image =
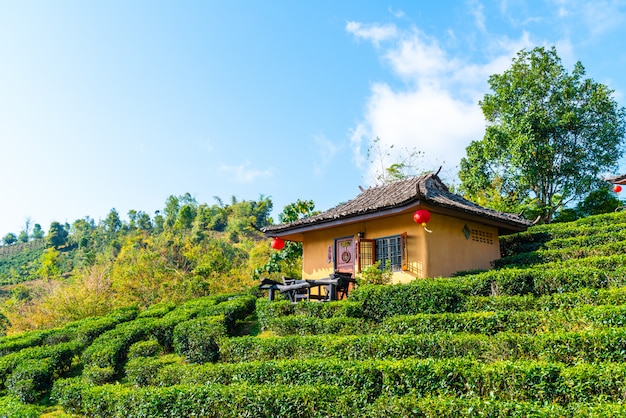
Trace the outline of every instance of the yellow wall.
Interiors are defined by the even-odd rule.
[[[314,279],[327,277],[334,272],[334,264],[327,261],[328,246],[334,247],[334,239],[353,236],[356,241],[358,232],[363,232],[366,239],[375,239],[407,232],[408,263],[409,267],[408,271],[394,273],[393,282],[407,282],[416,277],[428,277],[449,276],[458,271],[465,270],[490,268],[490,262],[500,257],[497,228],[431,212],[431,219],[427,226],[431,233],[427,232],[421,225],[414,223],[411,212],[380,219],[371,220],[320,231],[304,232],[303,247],[303,279]],[[463,229],[466,224],[472,232],[468,240],[463,234]]]

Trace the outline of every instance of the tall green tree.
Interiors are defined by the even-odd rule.
[[[46,243],[47,247],[59,248],[64,246],[67,244],[68,236],[68,232],[58,221],[53,221],[50,226],[48,233],[46,237]]]
[[[33,239],[40,239],[44,238],[45,234],[40,224],[36,223],[33,228],[32,235]]]
[[[583,197],[603,172],[613,171],[622,155],[625,129],[625,109],[619,106],[608,87],[585,77],[585,69],[579,61],[571,74],[565,70],[555,48],[536,47],[530,51],[521,50],[513,60],[512,66],[502,74],[492,75],[488,81],[491,91],[479,103],[487,122],[486,134],[482,140],[472,142],[467,149],[467,156],[462,159],[460,171],[461,189],[469,198],[502,210],[515,211],[527,207],[539,215],[542,222],[550,222],[556,211],[569,202]]]
[[[11,245],[17,242],[18,241],[18,237],[13,233],[8,233],[3,237],[3,241],[5,245]]]

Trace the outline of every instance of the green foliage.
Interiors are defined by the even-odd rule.
[[[302,244],[298,242],[286,241],[284,249],[277,251],[271,251],[268,258],[267,262],[263,265],[254,269],[253,276],[256,279],[268,274],[272,277],[277,278],[278,273],[292,277],[299,277],[301,273]],[[314,210],[314,202],[311,200],[302,200],[298,199],[296,202],[286,205],[278,216],[280,223],[287,223],[296,221],[300,219],[316,215],[320,212]]]
[[[626,128],[624,108],[619,107],[613,96],[613,92],[605,86],[585,77],[585,69],[578,62],[571,74],[565,70],[554,48],[537,47],[530,51],[523,50],[518,53],[510,68],[501,74],[491,75],[489,82],[492,93],[486,94],[480,104],[488,124],[484,139],[471,143],[467,150],[467,157],[462,159],[460,172],[461,188],[473,201],[489,206],[493,200],[498,209],[514,213],[526,208],[531,216],[539,214],[544,222],[550,222],[557,210],[570,201],[587,193],[603,171],[613,169],[623,154],[623,141]]]
[[[373,327],[370,322],[362,318],[337,317],[329,318],[320,318],[301,315],[290,316],[277,318],[268,321],[266,328],[271,331],[280,336],[295,335],[310,335],[333,334],[362,334],[372,332]]]
[[[36,223],[33,228],[32,234],[32,238],[36,240],[43,239],[45,235],[44,231],[42,229],[40,224]]]
[[[357,277],[357,281],[359,285],[369,285],[367,284],[380,285],[389,284],[391,280],[393,273],[391,269],[391,263],[388,263],[386,268],[380,268],[381,260],[377,260],[374,264],[368,266],[362,270],[359,277]]]
[[[414,313],[422,313],[457,312],[462,308],[464,301],[468,294],[480,291],[480,287],[476,285],[476,280],[472,277],[460,279],[439,279],[417,280],[409,284],[404,284],[381,286],[374,285],[360,286],[352,292],[350,299],[361,303],[364,317],[375,320],[380,320],[386,317],[403,314]],[[481,279],[477,284],[483,284]]]
[[[3,238],[2,240],[5,245],[11,245],[17,242],[18,241],[18,237],[13,233],[7,233]]]
[[[42,414],[42,409],[43,408],[21,402],[20,400],[13,396],[2,396],[0,399],[0,416],[4,417],[19,418],[39,418]]]
[[[0,338],[0,390],[12,396],[0,398],[0,414],[16,411],[31,416],[43,410],[21,401],[52,403],[69,414],[84,416],[303,416],[307,417],[454,416],[622,416],[626,411],[622,405],[626,372],[623,359],[626,348],[626,257],[624,251],[626,213],[614,213],[580,219],[572,223],[543,225],[501,240],[504,258],[495,270],[464,272],[456,277],[420,279],[403,285],[360,285],[347,300],[322,303],[271,301],[248,294],[219,294],[188,299],[166,298],[156,304],[115,310],[107,315],[84,318],[53,329]],[[159,253],[172,268],[197,266],[206,243],[190,230],[181,236],[173,233],[175,223],[158,240],[138,228],[124,235],[118,261],[129,251]],[[236,336],[254,318],[266,332],[255,336]],[[13,290],[26,301],[36,297],[36,291]],[[262,245],[228,242],[242,251]]]
[[[56,386],[54,396],[65,409],[73,413],[89,416],[102,416],[131,418],[140,417],[176,417],[199,416],[219,418],[235,418],[245,416],[272,417],[344,417],[353,416],[364,404],[355,402],[347,396],[347,391],[339,388],[320,385],[291,387],[279,385],[181,385],[163,388],[152,387],[135,389],[129,387],[112,385],[93,387],[74,381],[60,383]]]
[[[45,239],[47,247],[52,247],[56,249],[63,247],[67,244],[68,236],[68,232],[58,221],[53,221],[51,224]]]
[[[54,246],[48,248],[44,250],[41,256],[41,264],[37,274],[41,277],[47,280],[55,279],[61,272],[60,267],[60,252]]]
[[[41,398],[44,393],[48,390],[52,382],[52,363],[49,358],[33,360],[27,360],[20,362],[7,379],[6,386],[9,394],[18,398],[21,402],[28,403],[33,403]]]
[[[363,318],[362,304],[358,302],[348,301],[336,301],[321,303],[306,301],[294,304],[287,300],[277,301],[270,301],[264,298],[256,300],[256,310],[257,318],[262,328],[267,329],[271,322],[286,316],[297,315],[310,318],[325,319],[336,317],[345,318]]]
[[[153,339],[148,340],[140,341],[133,344],[129,347],[128,358],[130,360],[137,358],[143,359],[146,357],[152,357],[156,356],[161,353],[163,349],[157,340]]]
[[[227,336],[227,331],[224,316],[208,316],[194,319],[180,323],[174,328],[173,335],[173,344],[175,352],[184,357],[189,363],[198,363],[213,362],[217,360],[219,355],[219,347],[217,343],[217,339]]]

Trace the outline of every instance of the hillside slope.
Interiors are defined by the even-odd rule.
[[[4,396],[0,400],[0,416],[36,416],[53,409],[82,416],[149,417],[205,416],[210,417],[270,416],[274,417],[487,416],[625,416],[626,378],[626,254],[626,212],[585,218],[572,223],[540,226],[502,240],[503,257],[492,271],[467,273],[453,278],[422,279],[406,285],[359,287],[348,300],[328,303],[275,301],[243,295],[205,297],[181,305],[161,304],[142,311],[130,307],[107,316],[83,320],[60,329],[0,339],[0,385]],[[237,325],[256,310],[258,321],[266,331],[259,336],[238,336]]]

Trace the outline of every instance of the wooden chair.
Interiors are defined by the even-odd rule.
[[[338,278],[338,283],[335,290],[336,292],[336,299],[339,300],[345,299],[348,295],[350,288],[350,283],[353,282],[352,275],[351,273],[347,273],[335,271],[332,278]]]
[[[309,300],[310,292],[309,286],[305,288],[297,289],[287,291],[286,293],[289,299],[293,302],[297,302],[301,300]],[[286,277],[283,277],[283,284],[287,286],[290,285],[294,285],[304,281]]]

